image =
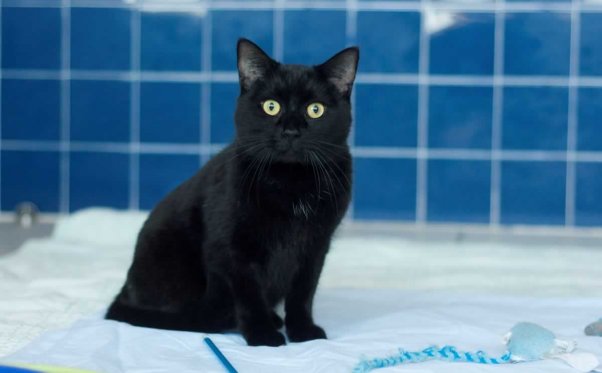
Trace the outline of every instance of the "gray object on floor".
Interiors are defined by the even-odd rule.
[[[0,223],[0,255],[4,255],[16,250],[27,240],[33,238],[38,238],[47,237],[51,235],[54,225],[50,223],[36,223],[28,227],[22,227],[12,222],[8,223]]]
[[[597,336],[602,337],[602,317],[601,319],[588,325],[585,329],[585,334],[589,336]]]

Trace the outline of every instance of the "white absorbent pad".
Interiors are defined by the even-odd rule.
[[[326,372],[349,371],[364,353],[368,357],[383,357],[395,352],[397,348],[420,349],[433,344],[452,344],[461,349],[484,349],[492,355],[502,351],[501,338],[517,321],[537,322],[565,339],[576,339],[582,347],[601,356],[602,338],[584,337],[583,327],[602,316],[602,250],[573,247],[544,247],[496,244],[417,242],[390,237],[350,237],[341,235],[334,240],[325,266],[315,304],[315,320],[326,329],[330,339],[275,348],[247,348],[239,335],[217,335],[212,337],[241,372]],[[131,261],[136,236],[146,214],[93,208],[59,220],[52,238],[29,241],[15,253],[0,258],[0,360],[70,365],[106,372],[190,372],[223,371],[202,341],[202,334],[150,330],[102,320],[101,315],[121,286]],[[400,368],[396,371],[453,372],[503,371],[508,372],[570,372],[564,364],[547,361],[507,367],[491,367],[433,362]]]
[[[449,344],[468,351],[484,350],[492,356],[503,355],[502,336],[517,322],[527,320],[549,328],[560,337],[577,340],[579,347],[594,353],[602,359],[602,338],[583,336],[582,326],[599,315],[602,305],[602,300],[553,298],[532,300],[528,298],[493,296],[456,296],[448,294],[417,294],[398,290],[330,289],[318,293],[315,313],[317,321],[326,329],[330,339],[298,343],[276,348],[246,346],[241,335],[209,335],[239,372],[300,372],[350,372],[361,357],[385,357],[394,353],[401,347],[407,350],[420,350],[434,344],[442,346]],[[79,321],[67,329],[47,333],[23,349],[0,360],[6,362],[42,363],[76,367],[111,373],[126,372],[224,372],[222,366],[202,341],[205,334],[157,330],[135,327],[112,321],[101,320],[99,314]],[[499,366],[434,361],[385,369],[381,371],[414,372],[468,373],[473,372],[551,373],[572,372],[572,368],[557,360],[540,361]]]

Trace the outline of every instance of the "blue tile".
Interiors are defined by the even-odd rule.
[[[183,182],[193,176],[199,170],[199,157],[195,155],[157,154],[143,154],[140,158],[140,208],[147,210],[151,209],[170,192]]]
[[[602,14],[598,13],[584,13],[581,15],[580,52],[580,71],[581,75],[591,75],[598,76],[602,75],[602,44],[600,41],[600,35],[602,35]]]
[[[72,8],[71,13],[71,68],[89,70],[128,70],[130,66],[130,38],[131,32],[130,11],[125,9],[95,8]]]
[[[93,206],[100,206],[124,209],[128,207],[129,182],[129,154],[109,153],[73,152],[70,158],[70,207],[71,211]]]
[[[60,136],[60,82],[53,80],[20,80],[4,79],[2,83],[2,138],[14,140],[58,140]]]
[[[492,113],[493,91],[491,87],[474,87],[434,86],[430,88],[429,97],[429,146],[439,148],[466,148],[487,149],[491,148]]]
[[[539,12],[537,13],[507,13],[505,28],[505,73],[509,75],[568,75],[569,71],[570,47],[570,13]]]
[[[303,10],[293,10],[284,12],[284,28],[283,59],[284,63],[317,64],[322,63],[346,46],[346,11],[305,9]]]
[[[504,149],[544,150],[566,150],[567,138],[568,92],[566,88],[548,87],[505,87],[504,92],[503,115],[503,129],[502,144]]]
[[[236,45],[239,38],[243,37],[251,40],[258,45],[268,54],[272,55],[273,33],[273,11],[259,11],[252,10],[248,11],[214,11],[212,15],[212,23],[213,27],[212,36],[212,69],[220,71],[237,71],[237,60]]]
[[[437,15],[450,19],[451,23],[443,28],[431,31],[430,40],[430,72],[434,74],[493,75],[494,49],[494,38],[495,18],[494,14],[476,13],[458,13],[442,11]]]
[[[73,80],[71,84],[71,139],[78,141],[93,141],[128,142],[130,138],[130,84],[126,82],[108,81],[81,81]]]
[[[420,14],[416,12],[359,12],[357,16],[357,40],[362,52],[359,65],[359,71],[381,73],[385,72],[408,73],[414,73],[418,71],[420,28]]]
[[[491,171],[491,162],[487,161],[459,160],[429,160],[428,165],[428,183],[427,220],[435,222],[456,222],[485,223],[489,222],[490,207]]]
[[[141,141],[146,142],[183,143],[200,143],[200,84],[190,83],[141,83],[141,110],[140,114],[141,126]]]
[[[2,187],[1,191],[2,209],[6,211],[13,210],[19,203],[28,201],[34,203],[42,212],[57,212],[59,208],[59,196],[60,184],[59,153],[40,151],[31,152],[23,151],[2,151],[0,170],[2,174]]]
[[[416,203],[416,159],[410,159],[356,158],[354,162],[354,218],[361,220],[414,220]]]
[[[240,91],[238,83],[213,83],[211,87],[211,143],[229,143],[233,140],[235,132],[234,115],[237,101]]]
[[[197,71],[201,69],[201,58],[202,28],[203,18],[193,13],[142,12],[141,21],[141,69],[147,70]]]
[[[602,88],[579,88],[578,115],[578,140],[577,149],[583,151],[602,151],[602,139],[601,132],[602,126],[601,122],[602,114]]]
[[[576,224],[584,226],[602,226],[602,193],[599,192],[602,190],[602,164],[598,163],[579,163],[577,167],[576,200]]]
[[[2,67],[14,69],[60,69],[60,8],[25,8],[3,8],[2,13]]]
[[[566,166],[565,162],[523,162],[507,161],[502,163],[501,202],[501,222],[505,224],[523,224],[560,225],[565,223],[565,202]]]
[[[383,85],[367,84],[358,84],[356,88],[355,111],[355,144],[361,146],[382,146],[415,147],[417,142],[418,90],[416,86]]]

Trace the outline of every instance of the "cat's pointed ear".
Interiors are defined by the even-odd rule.
[[[326,77],[338,90],[343,96],[350,96],[352,87],[355,77],[359,60],[359,48],[355,47],[350,47],[341,51],[324,63],[316,67],[318,70],[322,71]]]
[[[270,58],[261,48],[254,43],[246,39],[242,38],[238,40],[237,49],[237,59],[240,85],[243,90],[248,90],[254,82],[265,77],[269,70],[278,64]]]

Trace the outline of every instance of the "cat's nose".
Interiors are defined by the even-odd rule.
[[[300,131],[297,129],[293,129],[287,128],[282,131],[282,137],[285,138],[292,138],[299,137],[300,135]]]

